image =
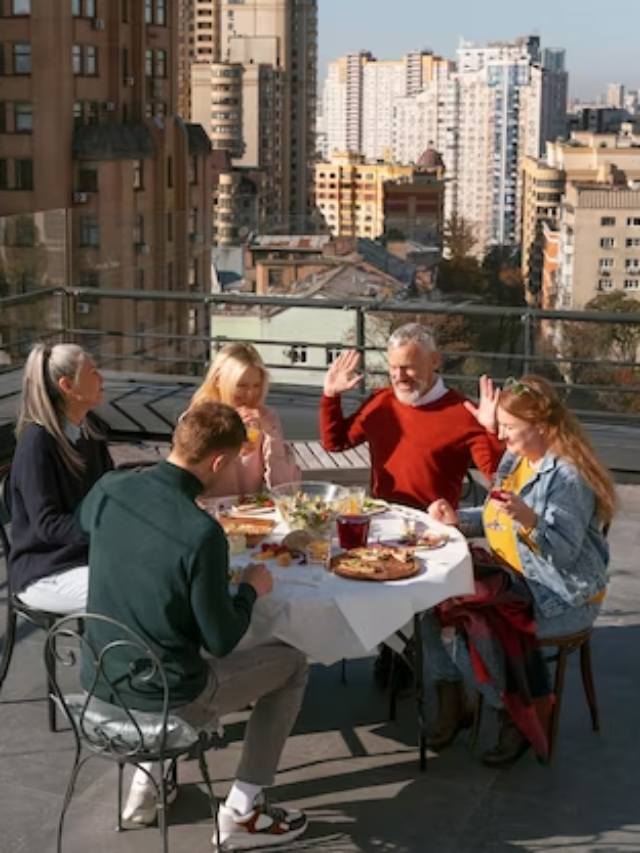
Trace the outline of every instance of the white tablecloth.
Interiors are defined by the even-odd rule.
[[[450,540],[445,546],[435,550],[417,552],[422,566],[420,574],[410,579],[385,583],[343,579],[316,565],[295,565],[285,568],[277,567],[275,559],[266,562],[274,577],[274,592],[257,600],[253,613],[251,628],[245,642],[253,644],[277,638],[299,649],[318,662],[329,665],[345,658],[361,657],[370,653],[383,641],[410,621],[415,614],[426,610],[452,596],[473,593],[472,563],[465,539],[456,529],[437,524],[424,513],[392,507],[389,512],[372,518],[369,541],[390,540],[401,534],[403,514],[417,519],[419,528],[448,533]],[[253,560],[248,552],[231,559],[232,567],[239,568]],[[281,521],[268,541],[277,541],[289,531]],[[332,544],[334,554],[340,551],[335,539]]]

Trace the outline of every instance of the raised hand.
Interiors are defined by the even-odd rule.
[[[497,410],[500,391],[494,387],[493,381],[487,375],[482,375],[479,380],[479,402],[477,406],[468,400],[463,403],[465,407],[487,431],[494,433],[498,433]]]
[[[353,389],[362,380],[363,376],[356,373],[360,360],[360,354],[354,350],[346,350],[341,353],[330,366],[325,377],[324,386],[324,394],[329,397],[333,397],[341,394]]]

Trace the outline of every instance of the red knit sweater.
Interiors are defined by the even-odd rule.
[[[437,498],[446,498],[454,508],[459,502],[463,478],[472,462],[488,477],[494,472],[503,453],[503,448],[497,437],[487,432],[463,406],[464,397],[452,389],[434,403],[416,407],[399,402],[390,388],[374,393],[353,415],[344,418],[340,396],[322,398],[320,413],[320,433],[323,446],[329,452],[343,451],[368,441],[372,460],[371,491],[374,496],[422,509]]]

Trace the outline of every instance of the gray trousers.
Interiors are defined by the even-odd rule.
[[[283,749],[298,716],[308,678],[308,668],[306,655],[280,641],[235,651],[221,659],[205,656],[209,669],[208,683],[204,691],[190,704],[171,710],[196,728],[213,729],[226,714],[244,709],[248,704],[255,702],[246,730],[242,754],[236,775],[237,780],[263,787],[273,784]]]

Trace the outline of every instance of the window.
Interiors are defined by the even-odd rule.
[[[598,281],[597,290],[600,291],[607,291],[613,289],[613,282],[609,279],[601,279]]]
[[[8,161],[5,159],[0,159],[0,190],[8,190],[8,170],[7,165]]]
[[[189,213],[188,230],[190,234],[198,233],[198,208],[195,207],[190,209]]]
[[[30,43],[17,43],[13,45],[13,73],[16,75],[27,75],[31,73],[31,47]]]
[[[144,218],[142,214],[135,214],[133,222],[133,240],[134,244],[139,245],[144,243]]]
[[[133,186],[134,190],[139,190],[143,189],[144,185],[143,180],[143,159],[137,159],[133,161]]]
[[[145,72],[146,76],[150,78],[153,77],[154,71],[154,50],[146,50],[145,55]]]
[[[100,106],[99,102],[93,101],[85,102],[85,119],[87,124],[92,125],[100,124],[99,123]]]
[[[31,12],[31,0],[12,0],[12,15],[29,15]]]
[[[98,74],[97,65],[97,55],[98,51],[96,46],[87,45],[85,48],[85,55],[84,74],[90,76],[94,76]]]
[[[33,190],[33,163],[32,159],[17,159],[15,162],[15,190],[29,191]]]
[[[166,216],[166,222],[167,238],[168,242],[173,242],[173,214],[169,211]]]
[[[82,12],[82,0],[71,0],[72,15],[75,17],[81,16]]]
[[[156,55],[155,76],[163,79],[167,77],[167,52],[164,50],[157,50]]]
[[[83,102],[79,101],[75,101],[73,109],[74,123],[74,127],[78,127],[84,125],[84,117]]]
[[[96,0],[85,0],[85,16],[91,18],[96,18]]]
[[[166,0],[156,0],[156,11],[155,22],[157,25],[164,26],[166,23]]]
[[[601,258],[599,262],[599,266],[601,270],[604,269],[612,269],[614,266],[614,260],[611,258]]]
[[[19,133],[32,133],[33,129],[33,111],[31,102],[16,102],[14,105],[14,132]]]
[[[72,50],[72,67],[74,75],[82,75],[82,49],[80,45],[73,45]]]
[[[0,134],[3,134],[7,132],[7,122],[6,118],[7,114],[7,102],[0,101]]]
[[[624,290],[636,290],[640,289],[640,279],[624,279]]]
[[[338,346],[330,346],[326,348],[326,362],[327,366],[331,365],[342,352],[342,348]]]
[[[121,21],[124,23],[128,23],[129,17],[129,9],[128,0],[121,0]]]
[[[625,242],[626,247],[629,248],[635,248],[640,247],[640,238],[627,238]]]
[[[640,217],[631,217],[627,218],[627,226],[630,227],[640,227]]]
[[[88,164],[85,163],[80,167],[78,180],[79,184],[78,189],[82,192],[98,192],[98,169],[96,165]]]
[[[153,0],[145,0],[145,23],[149,24],[153,23]]]
[[[635,269],[640,269],[640,258],[625,259],[625,269],[629,270],[630,269],[637,270]]]
[[[601,218],[600,223],[602,227],[608,227],[615,226],[616,222],[615,217],[606,216]]]
[[[100,244],[98,215],[83,215],[80,220],[80,247],[99,247]]]
[[[196,185],[198,182],[198,159],[196,155],[191,155],[189,159],[189,174],[188,179],[190,185]]]
[[[173,160],[171,156],[167,156],[167,187],[172,189],[173,185]]]
[[[308,350],[306,345],[293,345],[287,353],[293,365],[298,363],[303,364],[307,363]]]
[[[614,248],[615,244],[614,238],[601,238],[600,243],[601,248],[609,249]]]

